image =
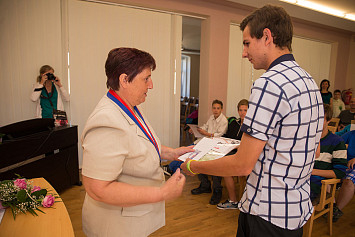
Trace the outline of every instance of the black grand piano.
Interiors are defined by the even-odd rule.
[[[79,177],[78,154],[78,137],[77,126],[70,126],[54,127],[54,119],[31,119],[0,127],[0,133],[2,137],[2,142],[0,145],[0,180],[11,179],[16,178],[16,173],[28,179],[31,178],[43,177],[55,188],[58,193],[74,185],[81,185]]]

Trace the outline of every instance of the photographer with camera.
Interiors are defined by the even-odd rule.
[[[62,99],[62,97],[64,101],[69,101],[69,95],[65,88],[63,87],[59,78],[54,75],[54,69],[48,65],[44,65],[39,69],[40,74],[37,78],[37,82],[34,86],[30,98],[33,102],[37,102],[36,114],[36,118],[53,118],[53,110],[60,110],[64,111],[64,105]]]

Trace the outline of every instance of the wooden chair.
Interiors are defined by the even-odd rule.
[[[183,136],[183,139],[187,138],[186,137],[186,136],[184,129],[186,124],[186,120],[188,113],[187,115],[188,109],[188,102],[183,101],[183,102],[180,103],[180,130]]]
[[[328,130],[334,134],[337,130],[337,127],[329,126],[328,125]]]
[[[191,114],[193,112],[197,110],[198,110],[198,106],[200,105],[197,104],[190,104],[189,103],[188,108],[187,116]]]
[[[314,206],[314,210],[310,218],[304,227],[303,233],[303,237],[311,237],[313,225],[314,220],[327,213],[328,213],[329,233],[330,237],[332,234],[333,210],[333,206],[335,197],[336,186],[340,181],[340,179],[326,179],[328,180],[323,180],[321,181],[322,183],[320,199],[318,204]],[[327,190],[330,190],[328,194]]]
[[[333,133],[335,133],[337,130],[340,120],[339,118],[332,118],[328,124],[328,130],[329,130]]]
[[[332,118],[328,124],[328,128],[330,127],[334,127],[337,129],[335,130],[336,132],[339,125],[340,119],[340,118]],[[328,130],[333,130],[332,128]]]

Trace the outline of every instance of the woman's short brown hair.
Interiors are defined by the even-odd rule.
[[[240,28],[243,32],[247,25],[248,27],[249,25],[250,35],[252,38],[256,37],[258,39],[262,38],[264,29],[267,28],[271,31],[273,39],[274,44],[280,48],[287,47],[292,52],[292,46],[291,48],[293,33],[293,27],[291,18],[285,10],[281,7],[269,5],[265,5],[265,6],[261,8],[256,10],[245,18],[240,25]]]
[[[149,53],[139,50],[135,48],[115,48],[110,51],[107,58],[105,65],[105,70],[107,78],[107,83],[106,81],[107,88],[115,90],[119,90],[119,77],[121,74],[125,74],[129,77],[126,79],[130,82],[140,73],[147,67],[151,69],[151,70],[155,70],[156,66],[155,60]]]

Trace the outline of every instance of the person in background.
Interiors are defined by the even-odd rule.
[[[241,99],[237,105],[237,109],[239,117],[237,120],[235,117],[229,117],[228,119],[229,125],[228,123],[228,128],[226,134],[222,137],[230,138],[238,140],[241,140],[243,133],[243,131],[241,131],[241,127],[243,123],[248,107],[248,100],[244,99]],[[234,180],[232,176],[227,176],[222,178],[224,178],[226,188],[228,192],[229,199],[222,203],[219,203],[217,206],[218,209],[238,209],[237,204],[239,200],[237,200],[237,199]],[[234,150],[229,153],[226,155],[231,155],[235,154],[237,150]],[[245,177],[240,177],[243,178]]]
[[[336,135],[341,136],[350,131],[351,129],[351,124],[350,124],[346,126],[341,130],[337,132],[335,132]]]
[[[333,106],[333,118],[337,118],[341,112],[341,111],[345,110],[345,105],[341,98],[341,92],[340,90],[336,90],[334,91]]]
[[[209,161],[196,161],[188,159],[181,165],[182,170],[187,174],[203,173],[212,175],[233,176],[248,176],[246,188],[238,205],[240,212],[238,222],[237,237],[248,236],[270,236],[301,237],[303,233],[303,226],[311,216],[313,208],[310,198],[310,191],[309,180],[313,166],[315,155],[319,153],[319,143],[322,130],[324,113],[322,100],[318,86],[311,76],[302,68],[298,65],[291,53],[292,47],[293,27],[291,18],[283,8],[277,6],[267,5],[256,10],[245,18],[240,24],[240,28],[243,32],[243,50],[242,57],[248,59],[256,70],[263,69],[267,71],[253,83],[249,100],[249,107],[242,126],[243,135],[236,154]]]
[[[355,118],[355,97],[351,98],[349,105],[350,106],[350,110],[343,110],[339,115],[340,120],[339,125],[338,131],[341,131],[345,127],[350,124],[351,124],[351,120],[354,120]]]
[[[352,199],[354,195],[355,189],[355,130],[353,130],[343,135],[342,137],[344,140],[345,144],[348,144],[347,153],[347,164],[346,177],[343,179],[341,189],[340,187],[339,193],[336,200],[336,203],[333,208],[333,222],[336,222],[343,214],[342,210]]]
[[[212,103],[212,114],[208,120],[202,127],[197,129],[199,133],[207,137],[213,138],[214,137],[220,137],[226,133],[228,125],[228,121],[224,114],[222,113],[223,109],[223,105],[222,101],[218,100],[214,100]],[[222,177],[218,176],[212,176],[213,186],[213,193],[209,202],[212,205],[216,205],[220,202],[222,195],[222,191],[223,187],[221,184]],[[199,174],[198,177],[201,182],[198,188],[192,189],[191,192],[194,195],[198,195],[204,193],[212,193],[211,187],[211,183],[209,180],[207,175],[203,174]],[[192,132],[190,128],[190,133]]]
[[[32,101],[37,103],[36,110],[36,118],[53,118],[53,109],[60,110],[64,111],[64,105],[62,99],[69,102],[70,98],[68,93],[61,83],[60,78],[54,75],[54,70],[51,66],[47,65],[43,65],[39,71],[39,75],[37,78],[37,82],[34,86],[30,98]]]
[[[322,80],[320,84],[320,88],[322,99],[324,104],[329,104],[332,108],[332,94],[329,90],[330,84],[329,80],[325,79],[323,80]]]
[[[82,171],[82,179],[86,192],[82,213],[83,232],[88,236],[132,236],[147,236],[161,227],[165,225],[165,201],[175,199],[181,195],[185,182],[185,178],[179,170],[165,182],[163,170],[160,165],[162,159],[172,160],[176,159],[181,155],[195,150],[188,147],[182,147],[174,149],[161,145],[159,140],[152,127],[137,106],[144,102],[149,90],[153,88],[151,73],[156,67],[155,59],[148,53],[134,48],[114,48],[109,53],[105,65],[107,80],[106,85],[109,90],[100,101],[88,119],[82,133],[83,160]]]
[[[324,114],[325,118],[324,120],[323,129],[320,142],[320,156],[315,159],[314,165],[310,181],[311,181],[311,199],[314,204],[316,204],[320,195],[321,189],[321,181],[325,179],[329,179],[333,178],[342,179],[345,175],[346,166],[347,162],[347,153],[345,144],[343,139],[329,131],[327,126],[330,121],[332,117],[332,109],[330,105],[324,104]]]

